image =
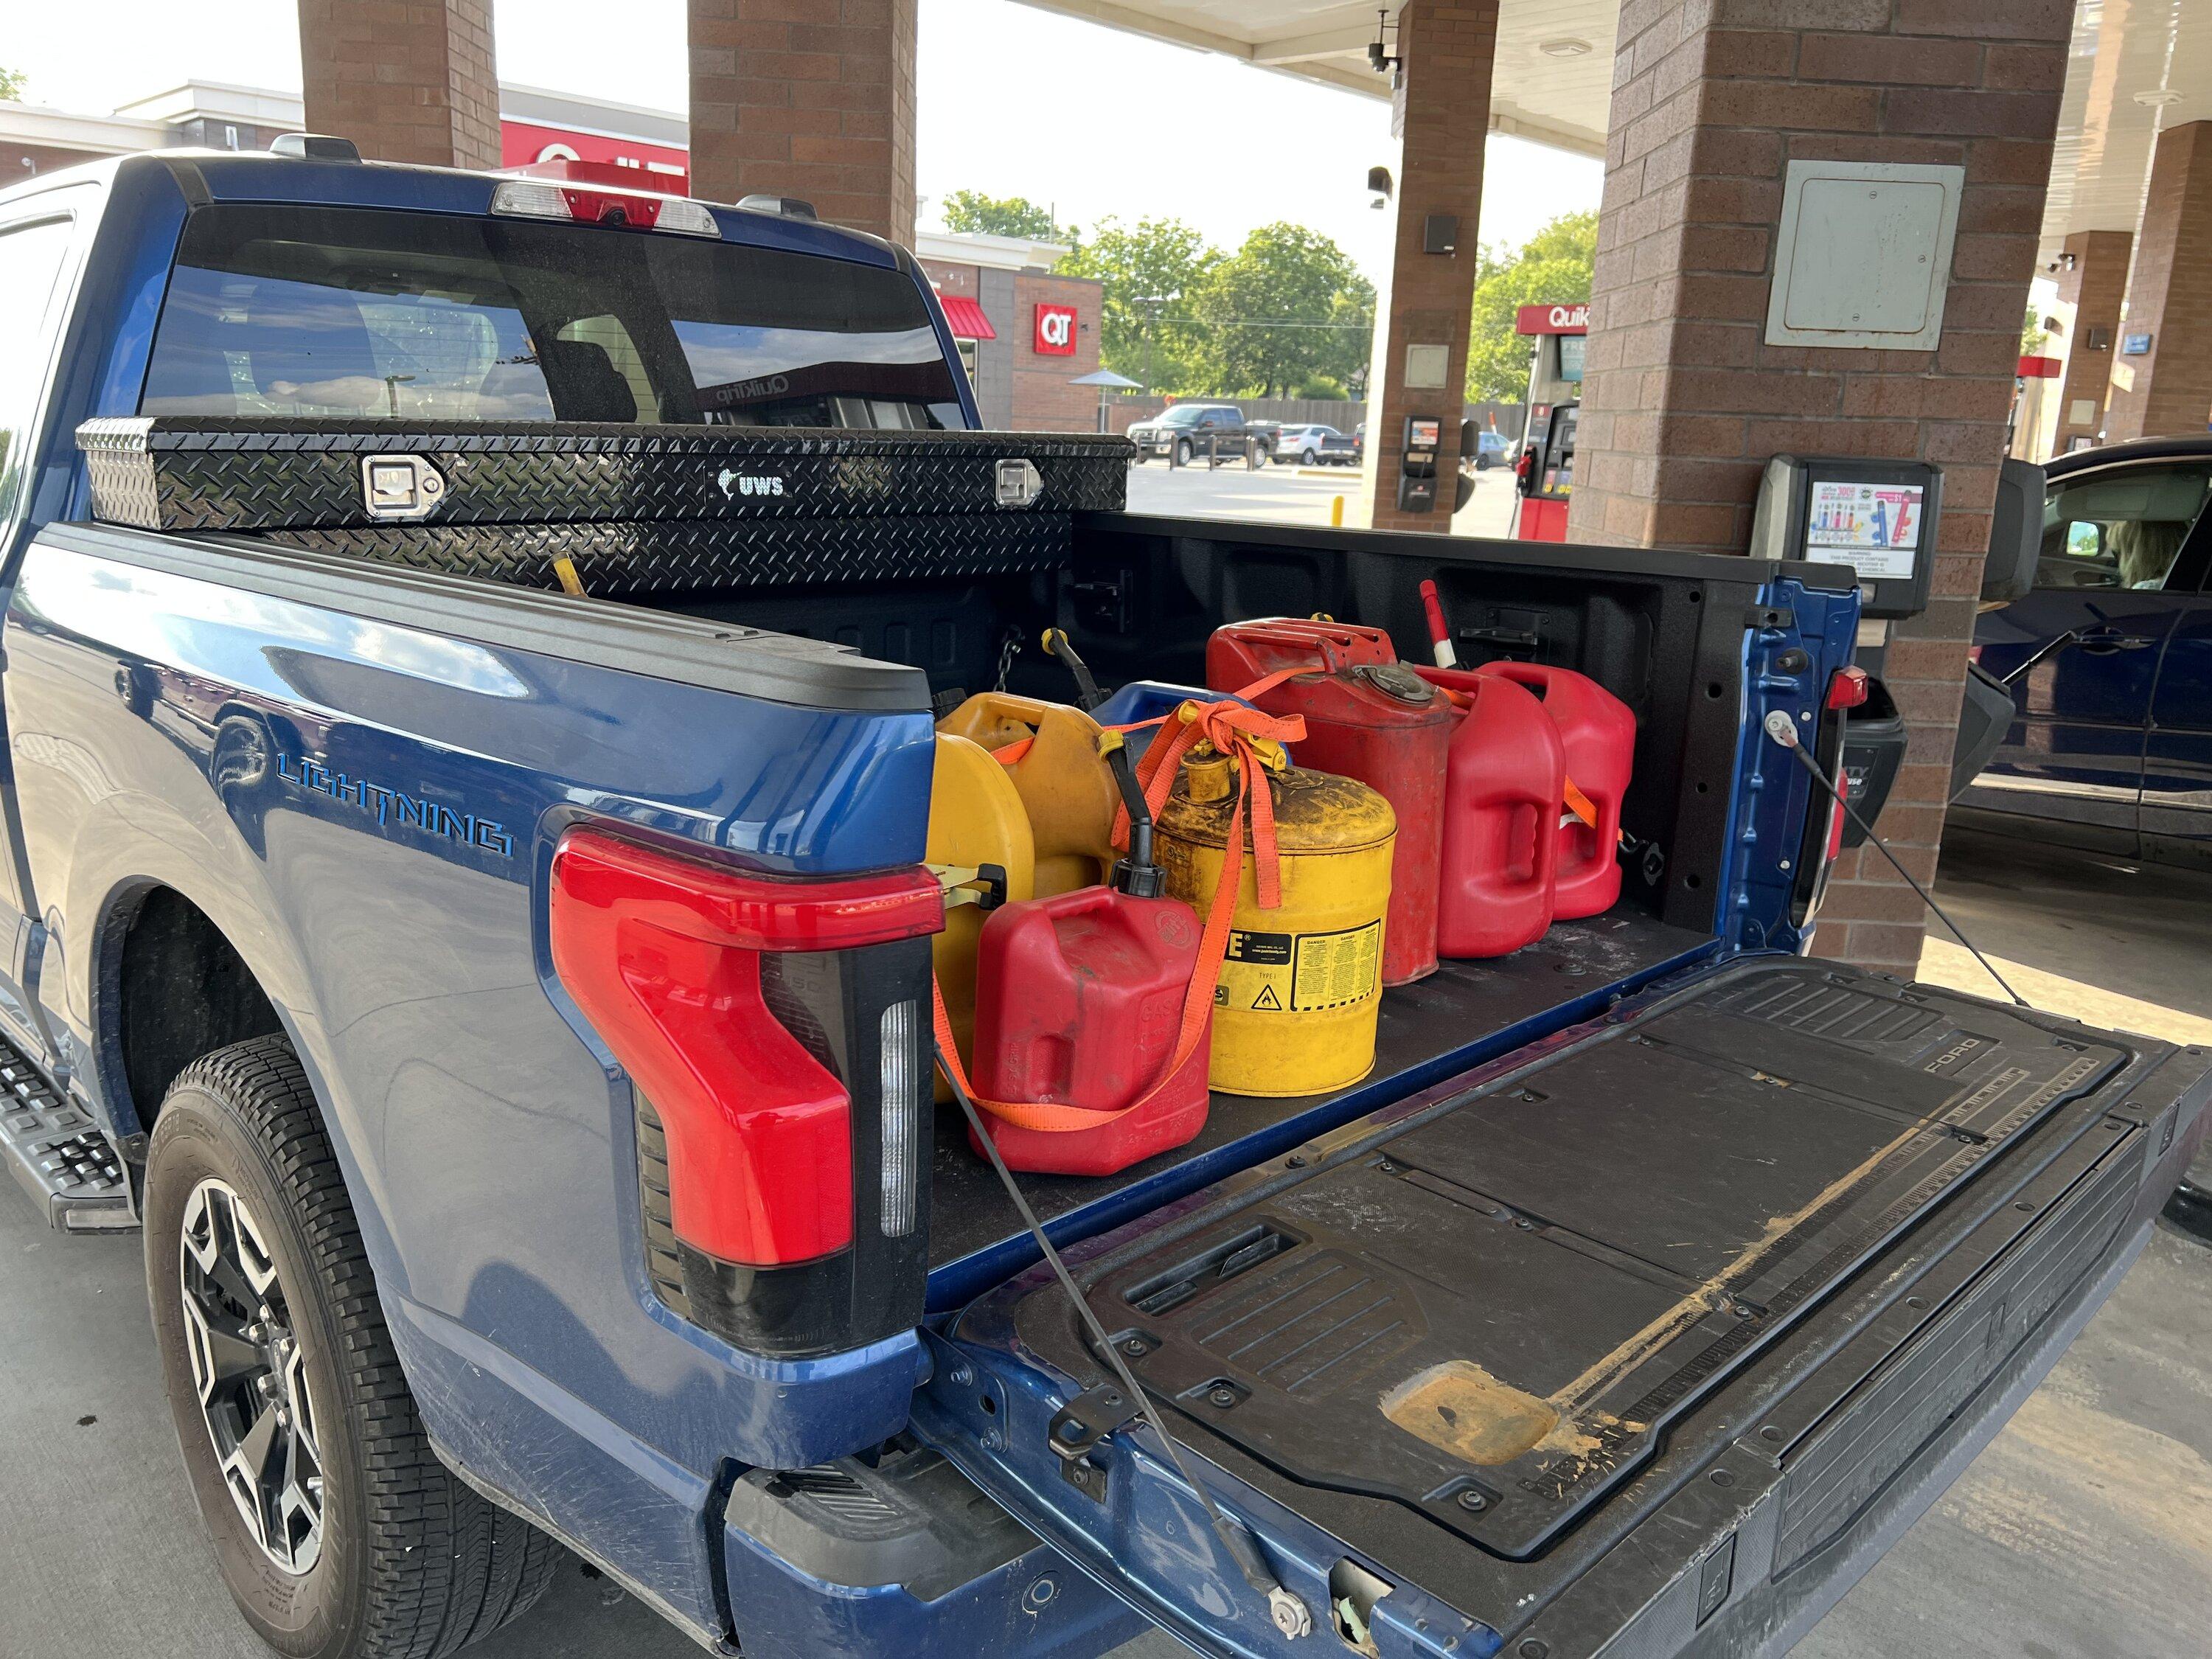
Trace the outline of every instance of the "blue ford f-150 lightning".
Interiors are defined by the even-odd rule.
[[[227,1587],[274,1648],[318,1657],[446,1654],[524,1610],[567,1546],[718,1653],[1092,1655],[1156,1624],[1212,1655],[1460,1659],[1780,1651],[1820,1616],[1996,1431],[2123,1273],[2202,1133],[2207,1058],[1811,957],[1831,813],[1769,721],[1835,767],[1857,598],[1835,568],[1644,550],[1144,519],[1069,495],[1066,455],[1119,441],[983,434],[929,283],[903,252],[779,203],[746,209],[358,161],[320,139],[265,157],[170,152],[54,174],[0,193],[0,584],[4,584],[0,1151],[64,1231],[143,1226],[154,1322],[183,1459]],[[1137,1411],[929,1074],[933,710],[962,687],[1065,696],[1060,668],[1027,642],[1062,626],[1103,680],[1197,682],[1208,633],[1228,619],[1328,612],[1421,644],[1425,580],[1438,583],[1466,659],[1512,651],[1595,677],[1638,717],[1622,901],[1522,951],[1385,993],[1375,1068],[1351,1087],[1292,1101],[1218,1096],[1198,1139],[1113,1177],[1023,1176],[1022,1187],[1150,1409]]]

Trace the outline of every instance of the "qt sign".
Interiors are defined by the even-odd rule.
[[[1071,356],[1076,353],[1077,312],[1073,307],[1039,302],[1035,308],[1033,349],[1040,355]]]
[[[1523,304],[1517,308],[1516,332],[1522,335],[1575,335],[1586,333],[1589,307],[1586,302],[1569,304]]]

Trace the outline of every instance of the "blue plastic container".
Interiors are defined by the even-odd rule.
[[[1146,680],[1128,683],[1117,689],[1091,713],[1102,726],[1122,726],[1171,714],[1184,701],[1192,700],[1206,702],[1242,700],[1210,688]],[[1160,726],[1152,726],[1127,734],[1127,744],[1133,759],[1141,757]]]

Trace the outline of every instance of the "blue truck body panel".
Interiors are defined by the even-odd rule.
[[[106,166],[64,187],[84,236],[28,489],[4,550],[5,801],[15,954],[0,973],[0,1021],[123,1146],[142,1145],[151,1103],[131,1097],[117,1013],[121,939],[145,893],[167,887],[205,913],[264,989],[318,1093],[408,1380],[435,1445],[467,1480],[592,1557],[696,1638],[773,1656],[961,1650],[1085,1659],[1156,1621],[1217,1653],[1293,1654],[1145,1437],[1115,1443],[1127,1470],[1103,1509],[1060,1480],[1044,1435],[1066,1382],[1021,1352],[992,1304],[950,1322],[1035,1262],[1030,1241],[1013,1236],[935,1269],[925,1326],[821,1358],[773,1359],[742,1351],[671,1311],[647,1279],[629,1082],[554,975],[546,925],[553,848],[572,823],[602,821],[778,876],[825,877],[915,865],[924,854],[935,735],[928,713],[784,702],[378,613],[369,569],[318,601],[256,576],[248,547],[222,578],[81,525],[90,501],[71,436],[82,420],[136,413],[170,264],[193,200],[343,205],[482,216],[495,181],[465,173],[184,154]],[[1759,730],[1778,708],[1814,732],[1830,677],[1850,659],[1857,599],[1784,579],[1765,585],[1744,640],[1726,852],[1704,940],[1231,1142],[1054,1218],[1056,1238],[1080,1250],[1319,1134],[1413,1111],[1427,1091],[1524,1062],[1638,994],[1747,953],[1793,953],[1808,943],[1801,846],[1815,805],[1806,776]],[[840,1581],[790,1559],[723,1515],[732,1479],[870,1454],[905,1433],[938,1449],[1042,1540],[952,1586]],[[1255,1528],[1289,1587],[1321,1609],[1345,1542],[1208,1464],[1203,1478]],[[799,220],[716,207],[727,240],[908,272],[949,362],[957,352],[925,278],[889,244]],[[1376,1609],[1376,1641],[1389,1654],[1488,1659],[1500,1635],[1408,1583]],[[0,194],[0,219],[40,196]]]

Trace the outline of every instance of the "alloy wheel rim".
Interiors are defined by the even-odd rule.
[[[185,1201],[179,1260],[185,1333],[198,1402],[226,1489],[258,1547],[272,1563],[289,1574],[305,1574],[319,1558],[324,1534],[324,1472],[303,1353],[294,1329],[289,1302],[261,1228],[244,1200],[228,1183],[211,1176],[200,1182]]]

